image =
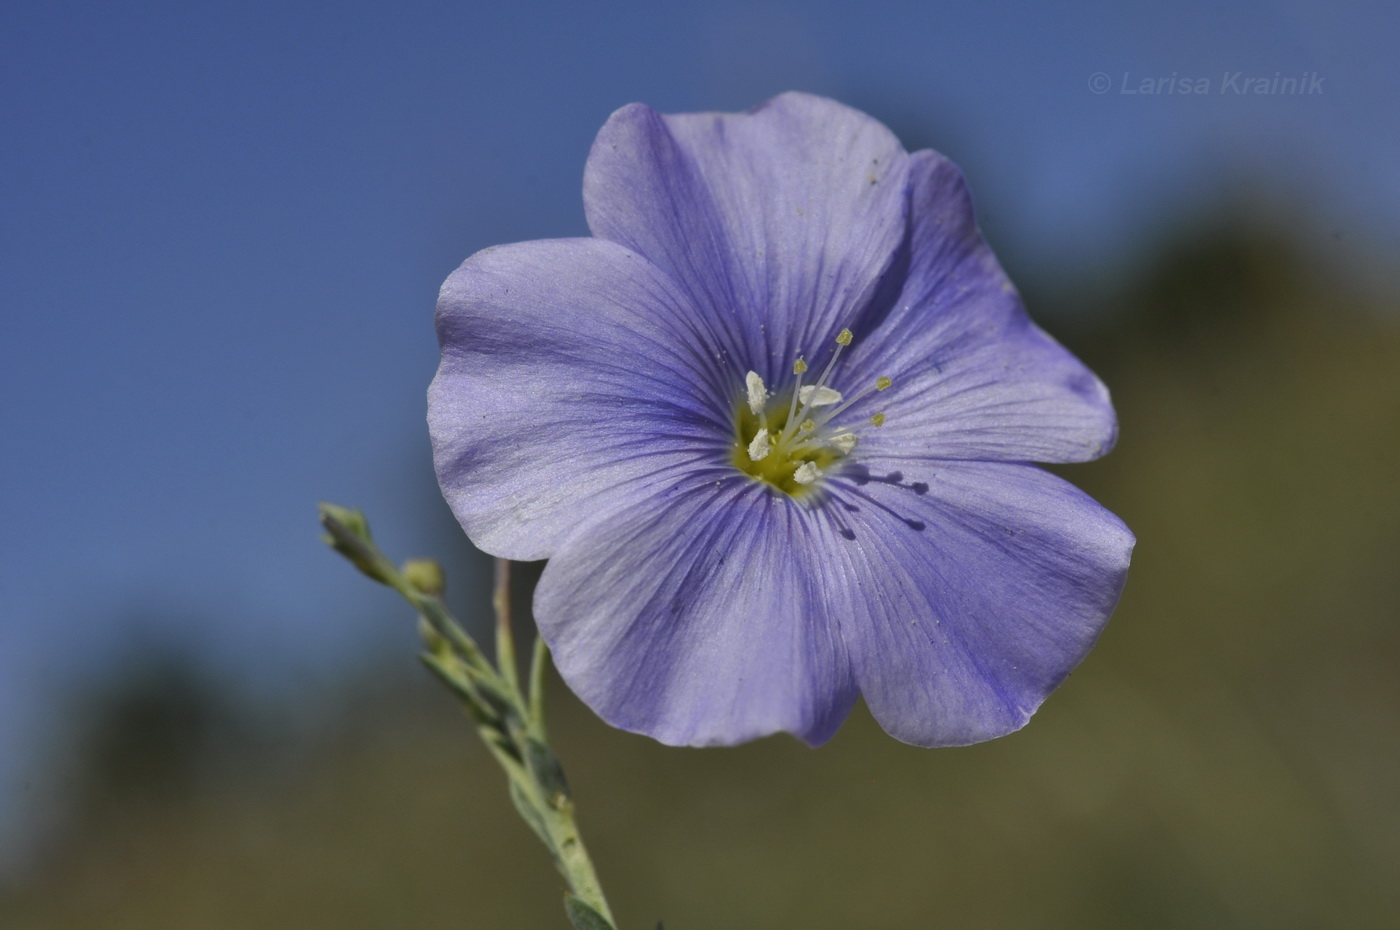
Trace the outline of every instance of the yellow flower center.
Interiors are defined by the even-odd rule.
[[[873,391],[883,391],[891,385],[890,378],[882,377],[848,400],[826,384],[844,348],[852,344],[851,330],[844,328],[836,338],[836,349],[816,384],[804,386],[802,382],[808,366],[801,357],[793,364],[794,385],[780,394],[770,394],[757,372],[747,373],[744,394],[737,405],[735,420],[735,441],[731,451],[731,463],[739,470],[798,500],[809,495],[820,485],[821,478],[832,471],[853,452],[858,442],[858,430],[834,423],[842,413]],[[885,416],[878,412],[867,421],[875,427],[883,424]]]
[[[810,465],[802,474],[803,479],[820,477],[847,455],[838,448],[828,443],[807,442],[816,424],[807,430],[795,429],[787,442],[774,441],[785,433],[791,406],[790,392],[766,405],[762,415],[755,415],[746,404],[741,406],[736,419],[736,440],[732,454],[733,464],[740,470],[794,497],[801,497],[811,492],[816,480],[799,481],[797,475],[800,469]],[[755,461],[751,452],[761,450],[766,442],[767,452]]]

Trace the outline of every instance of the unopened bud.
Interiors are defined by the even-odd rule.
[[[420,593],[436,597],[441,596],[445,588],[445,579],[443,571],[439,563],[430,559],[410,559],[403,564],[401,572],[408,584]]]
[[[323,541],[352,562],[362,573],[383,584],[390,584],[392,568],[374,546],[368,523],[361,511],[322,502],[319,506],[322,527],[327,531]]]

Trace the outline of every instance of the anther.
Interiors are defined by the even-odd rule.
[[[792,423],[804,415],[809,406],[816,406],[807,402],[807,397],[813,395],[803,395],[801,384],[801,373],[798,372],[797,388],[794,393],[788,423],[779,439],[780,443],[792,437]],[[824,388],[828,378],[835,366],[844,348],[850,345],[853,340],[853,333],[847,328],[843,328],[835,339],[836,347],[821,375],[817,380],[815,387],[819,389]],[[803,370],[807,368],[804,363]]]
[[[891,386],[892,382],[890,378],[881,376],[871,385],[862,390],[831,411],[825,412],[822,421],[822,425],[830,421],[873,392],[882,391]]]
[[[760,429],[751,442],[748,447],[748,454],[751,460],[756,462],[766,458],[770,451],[770,437],[767,429]]]
[[[802,404],[812,407],[829,406],[840,402],[843,398],[839,391],[823,386],[806,386],[799,389],[799,398]]]
[[[818,376],[806,383],[809,366],[804,356],[797,355],[791,363],[793,382],[782,386],[787,416],[768,408],[773,395],[756,370],[745,373],[745,401],[753,419],[741,415],[738,425],[741,438],[732,451],[734,465],[754,478],[776,486],[797,498],[840,467],[837,463],[854,452],[864,434],[853,424],[838,425],[834,422],[842,413],[872,394],[892,387],[892,379],[883,375],[846,394],[827,385],[845,349],[853,345],[854,333],[845,327],[833,339],[834,345]],[[887,417],[885,412],[876,412],[863,428],[883,426]]]
[[[749,371],[745,378],[748,405],[752,413],[756,416],[763,414],[768,395],[765,385],[760,376],[755,371]]]

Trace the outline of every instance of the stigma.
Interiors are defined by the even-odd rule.
[[[881,412],[855,424],[842,414],[871,393],[888,389],[892,383],[888,377],[881,377],[848,398],[828,384],[843,351],[854,342],[850,329],[843,329],[835,338],[835,347],[827,364],[815,383],[803,384],[809,366],[800,355],[792,366],[793,381],[772,392],[757,372],[749,371],[745,376],[744,393],[736,411],[736,436],[731,458],[734,466],[752,477],[794,498],[805,497],[821,484],[823,477],[836,472],[858,447],[863,429],[883,425],[886,416]]]

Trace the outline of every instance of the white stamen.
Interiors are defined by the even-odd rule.
[[[823,426],[842,413],[872,393],[888,389],[893,382],[890,378],[881,376],[872,384],[865,388],[833,410],[826,412],[821,421],[818,425]]]
[[[745,378],[748,405],[752,413],[756,416],[763,414],[768,396],[767,390],[761,377],[755,371],[749,371]]]
[[[858,440],[858,434],[853,431],[845,430],[841,432],[830,435],[817,434],[812,436],[809,431],[808,437],[786,447],[786,451],[790,454],[806,449],[828,447],[834,448],[843,455],[848,455],[856,447]]]
[[[801,403],[810,407],[816,407],[829,406],[841,402],[843,398],[840,392],[826,386],[807,386],[800,389],[799,398]]]
[[[816,383],[815,388],[820,389],[824,388],[827,380],[841,355],[843,349],[850,345],[854,339],[850,329],[843,329],[835,339],[836,347],[831,358]],[[780,444],[790,439],[796,422],[804,417],[809,407],[814,405],[804,402],[799,406],[797,402],[802,394],[801,382],[799,378],[797,391],[794,395],[793,412],[779,439]],[[806,369],[805,362],[802,367]]]
[[[751,460],[756,462],[766,458],[770,451],[770,437],[767,429],[760,429],[751,442],[748,447],[748,454]]]
[[[809,485],[815,482],[821,475],[820,470],[811,462],[806,462],[795,471],[793,477],[796,482],[803,485]]]
[[[749,442],[733,447],[734,464],[753,478],[777,486],[799,500],[829,472],[836,475],[842,467],[839,463],[857,449],[867,428],[883,426],[885,413],[874,413],[865,424],[835,423],[845,412],[868,397],[892,386],[891,378],[882,376],[861,388],[850,384],[849,396],[827,385],[846,349],[852,345],[854,335],[846,328],[836,336],[834,350],[819,376],[810,384],[803,383],[809,367],[801,355],[792,363],[792,382],[782,375],[779,385],[787,415],[780,428],[776,423],[783,411],[767,409],[774,398],[761,376],[755,370],[745,373],[745,400],[753,418],[740,416],[737,425],[741,436],[749,436]]]
[[[823,385],[834,368],[844,349],[852,344],[853,336],[849,329],[843,329],[835,339],[836,347],[832,356],[817,383]]]
[[[791,399],[787,422],[792,423],[797,413],[802,386],[803,377],[808,368],[804,359],[799,356],[792,367],[796,379],[794,392]],[[786,429],[782,435],[786,437]]]
[[[857,443],[857,438],[855,434],[851,432],[841,432],[830,437],[829,442],[843,455],[848,455],[855,447]]]

